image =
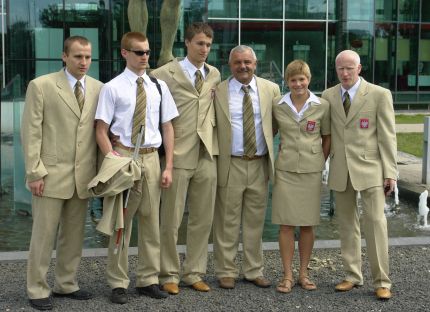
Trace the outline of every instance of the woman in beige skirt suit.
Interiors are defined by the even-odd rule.
[[[274,132],[280,131],[280,142],[279,153],[275,163],[275,180],[272,196],[272,223],[280,224],[279,243],[284,272],[283,278],[277,286],[277,291],[285,293],[290,292],[294,284],[292,263],[295,246],[294,237],[295,226],[300,226],[299,248],[300,258],[300,266],[298,284],[307,291],[316,289],[315,283],[310,280],[307,269],[312,251],[314,239],[313,226],[319,225],[320,215],[321,175],[330,147],[330,108],[328,102],[314,95],[308,88],[311,78],[309,66],[303,60],[295,60],[286,66],[285,81],[290,91],[282,97],[275,99],[273,103]]]

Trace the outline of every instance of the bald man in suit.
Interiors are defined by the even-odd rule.
[[[177,59],[151,72],[153,76],[166,82],[171,92],[180,115],[172,121],[175,135],[174,145],[173,181],[170,188],[162,191],[160,219],[161,256],[161,271],[159,277],[164,289],[170,294],[178,294],[180,263],[176,247],[178,232],[183,217],[186,200],[188,207],[187,242],[187,252],[183,267],[182,281],[196,290],[206,292],[211,289],[201,278],[206,273],[208,241],[212,225],[216,188],[216,156],[218,152],[218,147],[215,129],[216,123],[213,102],[214,89],[220,81],[220,72],[214,67],[204,62],[209,54],[213,38],[213,32],[209,25],[202,23],[193,23],[187,29],[185,42],[187,49],[187,56],[183,59]]]
[[[336,72],[341,83],[323,92],[322,97],[331,103],[331,125],[332,141],[330,159],[329,187],[335,191],[336,212],[338,220],[341,243],[341,253],[343,258],[346,275],[345,279],[334,288],[338,291],[348,291],[356,286],[364,284],[361,269],[361,239],[359,213],[356,204],[357,191],[361,193],[364,226],[363,227],[376,297],[385,300],[391,298],[391,282],[389,278],[388,236],[386,218],[384,214],[385,196],[390,194],[394,190],[397,174],[395,121],[391,91],[369,83],[359,76],[361,70],[360,57],[355,51],[345,50],[338,54],[336,61]]]
[[[89,196],[87,185],[96,173],[97,146],[95,141],[94,118],[99,93],[102,83],[86,75],[91,63],[91,44],[85,37],[74,36],[65,40],[62,58],[66,66],[58,72],[42,76],[31,81],[28,87],[22,122],[22,141],[26,172],[26,180],[32,195],[33,224],[27,271],[27,291],[31,306],[40,310],[52,310],[51,291],[46,279],[46,275],[57,235],[54,296],[63,296],[79,300],[91,299],[91,294],[79,288],[76,278],[76,272],[80,261],[84,236],[84,228]]]
[[[235,259],[238,249],[241,224],[244,251],[243,270],[245,279],[260,287],[269,287],[271,283],[263,274],[262,235],[267,204],[268,186],[268,179],[273,177],[273,161],[272,102],[275,97],[280,96],[279,86],[267,80],[254,76],[258,60],[254,52],[249,46],[240,45],[231,50],[229,61],[230,70],[233,76],[219,84],[216,90],[215,103],[219,149],[218,168],[218,185],[213,227],[215,266],[216,275],[221,288],[231,289],[235,287],[235,279],[238,275],[238,270],[235,264]],[[244,109],[248,103],[249,113]],[[248,132],[252,139],[248,139]]]

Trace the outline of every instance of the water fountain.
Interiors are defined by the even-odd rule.
[[[419,197],[418,212],[417,218],[418,226],[420,226],[421,222],[420,222],[422,218],[423,221],[423,227],[427,228],[428,227],[427,219],[429,211],[429,207],[427,207],[427,205],[428,191],[426,190],[422,192]]]

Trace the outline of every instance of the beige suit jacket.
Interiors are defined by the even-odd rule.
[[[229,78],[219,84],[215,92],[215,107],[217,119],[217,129],[219,145],[218,170],[218,186],[224,186],[227,184],[231,158],[232,131],[231,130],[231,116],[229,106],[229,89],[228,91]],[[261,113],[263,131],[269,154],[268,160],[269,176],[273,180],[274,164],[273,141],[272,116],[272,102],[274,98],[280,96],[280,90],[278,85],[274,83],[264,79],[256,77],[257,86]]]
[[[201,94],[198,93],[183,71],[177,59],[151,72],[151,75],[166,82],[177,106],[179,116],[171,121],[174,128],[174,168],[195,169],[198,163],[200,148],[200,141],[204,143],[206,149],[211,157],[218,154],[218,144],[215,130],[216,125],[215,112],[213,104],[214,90],[216,86],[220,81],[220,73],[215,67],[205,64],[209,70],[204,81]]]
[[[82,113],[79,108],[76,98],[63,69],[58,72],[39,77],[31,81],[28,87],[26,95],[26,102],[23,114],[21,132],[26,172],[26,180],[30,182],[44,178],[44,196],[63,199],[71,199],[76,187],[79,198],[85,198],[89,197],[87,186],[90,181],[96,174],[97,148],[95,137],[94,117],[98,100],[98,95],[103,83],[88,76],[85,79],[85,101]]]
[[[382,185],[385,178],[396,179],[397,173],[396,157],[397,149],[395,127],[395,120],[392,97],[389,90],[370,83],[361,78],[361,82],[351,104],[350,110],[346,118],[341,97],[341,89],[339,84],[324,91],[322,97],[330,102],[331,108],[331,145],[330,160],[329,187],[337,192],[346,190],[348,172],[354,189],[358,191]]]
[[[273,102],[274,129],[279,129],[280,135],[280,149],[275,164],[275,168],[279,170],[300,173],[318,172],[323,170],[325,162],[321,141],[321,135],[330,135],[330,107],[328,102],[324,99],[320,99],[321,103],[311,102],[309,107],[304,113],[300,121],[297,121],[295,115],[287,103],[278,104],[282,97],[276,97]]]

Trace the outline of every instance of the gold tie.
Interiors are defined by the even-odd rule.
[[[203,83],[203,79],[202,74],[200,70],[197,70],[195,73],[196,78],[195,79],[195,88],[198,92],[200,94],[202,89]]]
[[[136,145],[137,138],[142,125],[145,129],[146,113],[146,94],[145,90],[143,86],[143,78],[139,77],[136,81],[137,84],[136,103],[135,109],[133,117],[133,124],[131,141],[133,145]],[[142,145],[144,142],[144,138],[146,138],[143,133],[142,140]]]
[[[346,117],[347,116],[351,105],[350,97],[348,92],[346,91],[344,94],[344,99],[343,104],[345,112]]]
[[[254,114],[251,97],[249,93],[250,86],[242,85],[242,89],[244,93],[243,102],[243,121],[244,151],[244,155],[249,157],[253,157],[257,151],[256,144],[255,124],[254,119]]]
[[[76,97],[81,113],[84,105],[84,95],[82,91],[82,86],[79,80],[78,80],[75,85],[74,93]]]

